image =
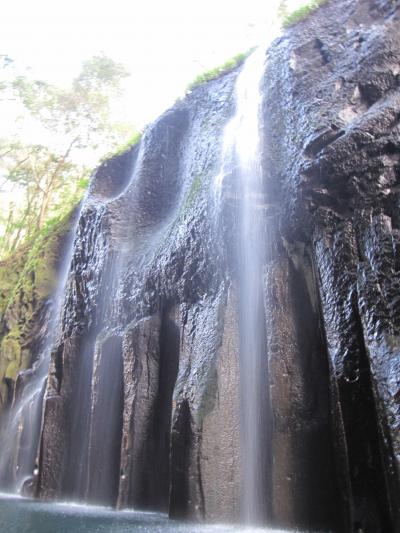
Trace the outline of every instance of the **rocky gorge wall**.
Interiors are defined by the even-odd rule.
[[[388,533],[400,530],[399,487],[399,300],[400,60],[399,3],[387,0],[342,0],[328,3],[274,42],[267,55],[267,67],[262,84],[262,158],[265,190],[259,202],[266,214],[263,275],[266,415],[265,440],[265,504],[270,523],[281,526],[349,532]],[[213,184],[220,170],[223,130],[234,112],[234,88],[238,70],[194,89],[147,129],[139,145],[102,165],[95,174],[80,215],[63,312],[61,334],[53,350],[47,386],[36,491],[39,498],[82,499],[98,503],[168,511],[170,516],[221,521],[239,521],[241,496],[239,310],[238,272],[234,253],[240,197],[235,168],[226,169],[220,199],[216,200]]]
[[[304,277],[311,276],[318,289],[318,312],[324,347],[329,367],[330,396],[335,464],[343,514],[343,530],[395,531],[399,529],[399,367],[398,290],[399,276],[398,253],[399,237],[398,214],[398,195],[400,144],[399,105],[400,61],[399,3],[389,1],[329,2],[307,21],[282,38],[272,49],[264,87],[264,105],[267,167],[273,189],[278,182],[275,204],[281,211],[277,241],[285,250],[289,261],[299,273],[298,265],[313,264]],[[279,98],[280,106],[272,105]]]

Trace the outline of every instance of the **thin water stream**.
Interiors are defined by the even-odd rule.
[[[241,202],[239,209],[239,230],[237,256],[238,261],[239,291],[240,370],[242,421],[243,504],[243,513],[246,523],[264,523],[267,517],[266,494],[267,400],[267,376],[265,346],[265,327],[262,279],[263,252],[265,248],[265,213],[263,209],[263,176],[261,164],[259,124],[259,109],[261,101],[260,82],[265,68],[264,49],[260,49],[247,60],[237,84],[237,113],[239,117],[235,148],[238,162],[239,181],[238,186]]]
[[[62,255],[63,259],[58,271],[58,285],[52,297],[49,312],[49,321],[46,326],[47,332],[38,357],[31,369],[24,371],[18,379],[22,379],[20,390],[14,400],[6,419],[3,420],[0,436],[0,488],[15,493],[22,493],[25,483],[32,484],[37,473],[39,443],[43,412],[43,399],[50,362],[51,351],[60,328],[60,317],[72,255],[77,222],[79,218],[79,212],[74,215],[73,227],[69,231]]]

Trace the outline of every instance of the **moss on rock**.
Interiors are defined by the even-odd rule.
[[[282,28],[288,28],[306,19],[313,12],[326,3],[329,0],[312,0],[305,4],[294,11],[285,16],[282,21]]]
[[[5,379],[9,379],[15,381],[17,377],[20,367],[17,361],[11,361],[7,367],[4,377]]]
[[[239,66],[243,64],[246,58],[256,49],[252,48],[243,53],[240,53],[235,56],[231,58],[221,65],[206,71],[198,75],[187,87],[187,91],[191,91],[195,88],[203,84],[220,77],[230,72]]]
[[[31,243],[25,244],[10,257],[0,263],[0,413],[10,396],[7,392],[7,387],[13,387],[19,372],[30,367],[35,354],[34,350],[40,341],[39,337],[41,333],[40,323],[45,306],[56,286],[57,272],[62,245],[65,237],[70,228],[73,210],[68,215],[48,222]]]

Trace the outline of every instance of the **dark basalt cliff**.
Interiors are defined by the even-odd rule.
[[[268,51],[268,64],[262,84],[262,157],[266,188],[262,202],[267,215],[264,274],[266,426],[265,502],[271,522],[280,526],[331,529],[341,532],[388,533],[400,530],[399,488],[400,272],[400,6],[396,0],[343,0],[327,3],[305,21],[287,31]],[[238,309],[238,279],[234,256],[239,198],[234,167],[225,177],[220,201],[216,201],[212,183],[219,172],[223,130],[234,111],[234,84],[239,72],[235,71],[197,88],[147,129],[139,145],[102,165],[95,174],[80,216],[63,313],[61,335],[53,351],[45,402],[37,492],[40,498],[78,498],[125,507],[168,510],[171,516],[223,521],[238,520],[240,509],[240,393]]]
[[[293,285],[291,293],[299,289],[299,274],[305,279],[304,293],[314,294],[314,283],[317,287],[315,328],[292,305],[296,326],[310,343],[320,328],[323,344],[314,352],[317,359],[327,358],[336,477],[341,498],[340,505],[344,520],[341,530],[396,531],[400,530],[399,499],[400,390],[399,269],[400,87],[400,40],[399,3],[391,1],[329,2],[305,23],[292,30],[273,47],[264,86],[265,148],[271,195],[278,211],[275,279],[270,285],[277,306],[282,308],[282,291],[288,291],[287,269]],[[292,359],[286,342],[276,350],[269,350],[270,364],[282,369],[288,368],[288,384],[277,387],[277,415],[283,426],[282,439],[295,443],[295,433],[287,421],[288,412],[281,407],[284,397],[290,396],[294,428],[299,425],[298,405],[304,421],[298,435],[304,443],[304,435],[315,422],[313,411],[322,407],[314,395],[323,374],[315,374],[313,358],[304,358],[304,348]],[[281,338],[285,321],[276,323],[276,335]],[[297,444],[288,457],[299,454]],[[303,372],[295,371],[298,364],[303,365]],[[292,479],[286,489],[293,491]],[[296,382],[302,378],[300,391]],[[314,462],[319,452],[314,450]],[[303,387],[305,396],[299,395]]]

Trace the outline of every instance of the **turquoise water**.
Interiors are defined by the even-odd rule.
[[[285,533],[263,528],[248,528],[219,525],[200,525],[171,521],[163,514],[131,511],[115,511],[111,509],[100,507],[58,503],[45,503],[11,496],[1,495],[0,500],[0,533],[133,533],[137,532],[146,533],[172,532],[181,533],[238,533],[243,531]]]

